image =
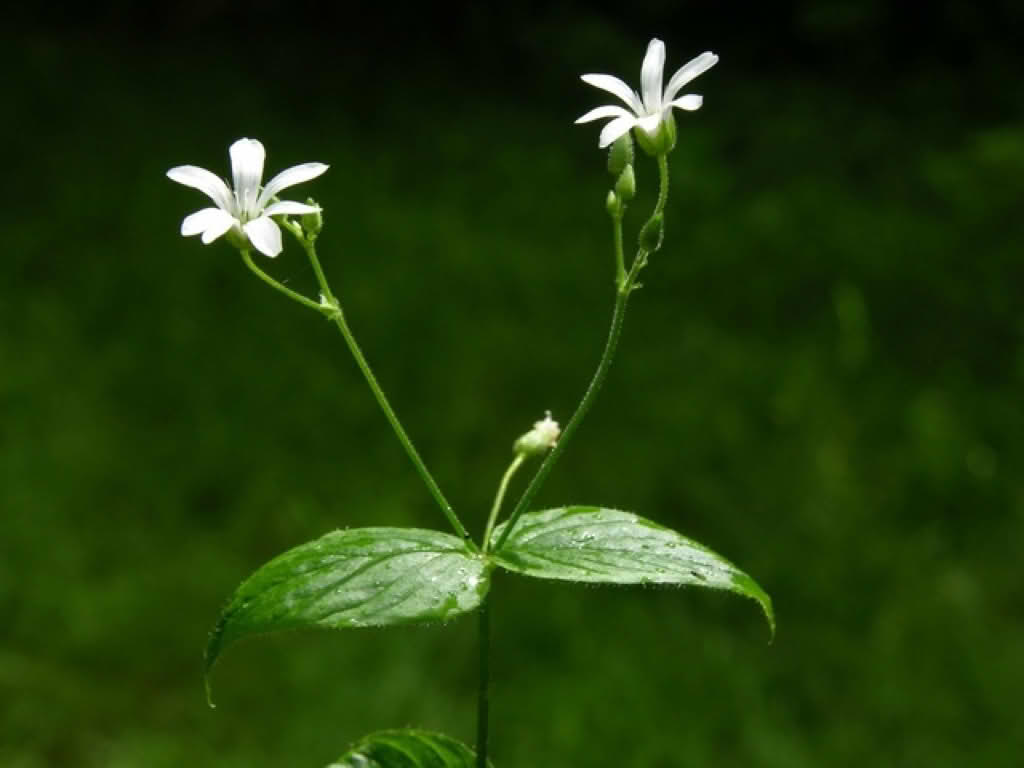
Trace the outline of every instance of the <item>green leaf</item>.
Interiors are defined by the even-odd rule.
[[[495,563],[509,570],[538,578],[593,583],[688,585],[729,591],[759,602],[774,636],[775,620],[770,597],[752,578],[706,547],[662,526],[628,512],[587,506],[571,506],[524,514],[501,549],[490,556]],[[494,540],[500,540],[504,522],[494,533]]]
[[[461,743],[443,734],[411,729],[382,731],[366,736],[327,768],[475,768],[475,752]]]
[[[320,627],[334,628],[384,626],[445,620],[477,608],[489,587],[489,568],[483,558],[470,552],[458,537],[432,530],[378,527],[336,531],[283,553],[256,571],[236,591],[221,614],[208,643],[205,661],[207,675],[222,651],[238,639],[248,635],[288,629]]]

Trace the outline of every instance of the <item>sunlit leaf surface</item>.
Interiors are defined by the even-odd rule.
[[[628,512],[589,506],[570,506],[523,515],[500,551],[492,554],[494,562],[509,570],[538,578],[595,583],[687,585],[728,591],[756,600],[760,605],[774,634],[774,616],[770,597],[752,578],[706,547],[662,526]],[[503,523],[495,532],[495,540],[499,539],[504,527]]]
[[[446,620],[476,608],[489,587],[488,569],[483,559],[469,551],[460,539],[445,533],[429,530],[381,527],[336,531],[287,551],[257,570],[237,589],[222,613],[209,640],[206,656],[207,673],[225,647],[247,635],[279,630],[318,627],[339,628],[395,625]]]

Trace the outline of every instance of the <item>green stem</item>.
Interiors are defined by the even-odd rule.
[[[354,337],[340,308],[335,305],[337,310],[333,314],[333,320],[344,338],[377,401],[399,440],[430,492],[457,534],[475,549],[469,534],[460,521],[455,512],[421,458],[390,405]]]
[[[323,296],[323,303],[318,304],[291,291],[259,271],[243,251],[243,257],[251,268],[268,283],[304,304],[330,317],[340,332],[379,405],[414,466],[454,530],[474,550],[478,549],[424,463],[417,450],[398,419],[362,352],[328,283],[317,256],[314,243],[304,236],[300,227],[286,221],[285,226],[301,243],[309,258]]]
[[[647,261],[648,251],[640,247],[628,272],[621,281],[617,281],[616,299],[613,311],[611,325],[603,353],[593,377],[583,397],[555,445],[546,457],[518,501],[493,549],[499,551],[512,532],[518,520],[530,504],[558,460],[575,431],[589,410],[605,379],[613,359],[621,333],[629,297],[636,286],[636,279]],[[667,203],[669,188],[669,176],[667,154],[660,154],[657,159],[659,174],[659,194],[652,217],[662,214]],[[617,220],[615,230],[616,248],[621,250],[621,221]]]
[[[613,215],[613,234],[616,265],[616,288],[621,291],[627,279],[626,271],[624,265],[623,230],[623,214]]]
[[[654,215],[663,213],[667,201],[669,189],[669,175],[667,154],[663,154],[658,155],[657,159],[659,174],[659,196],[656,205]]]
[[[519,500],[494,547],[495,552],[500,550],[511,533],[517,521],[529,505],[552,469],[579,425],[589,410],[605,379],[613,358],[620,337],[627,305],[632,288],[636,270],[632,268],[625,283],[617,292],[611,325],[602,356],[594,375],[583,397],[559,438],[544,460]]]
[[[250,252],[246,249],[241,250],[242,258],[247,267],[258,277],[264,282],[293,300],[320,313],[324,313],[324,307],[312,300],[288,288],[260,269],[252,260]]]
[[[515,473],[526,459],[526,454],[522,453],[518,453],[504,474],[500,482],[487,523],[482,541],[482,550],[485,554],[489,551],[489,547],[492,534],[509,482]]]
[[[479,642],[479,677],[478,700],[477,741],[476,745],[477,759],[477,768],[487,768],[489,713],[489,657],[490,635],[490,608],[489,597],[484,597],[478,612]]]

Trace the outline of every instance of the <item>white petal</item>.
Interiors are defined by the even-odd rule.
[[[257,140],[242,138],[233,143],[229,150],[231,161],[234,184],[234,191],[240,210],[251,216],[255,214],[260,184],[262,179],[265,156],[264,146]]]
[[[277,256],[283,248],[281,232],[277,224],[267,216],[263,216],[245,224],[244,230],[253,246],[259,251],[267,256],[272,258]]]
[[[703,99],[702,95],[694,94],[687,94],[671,102],[671,106],[677,107],[684,110],[691,111],[698,110],[702,105]]]
[[[580,77],[585,83],[609,92],[621,99],[637,114],[642,114],[644,110],[639,97],[625,82],[614,76],[602,74],[585,74]]]
[[[229,215],[216,221],[211,222],[207,229],[203,233],[201,239],[204,244],[209,244],[221,236],[234,227],[238,227],[238,221]]]
[[[227,230],[235,221],[233,216],[219,208],[212,208],[203,209],[186,217],[181,223],[181,235],[186,236],[192,236],[223,227],[217,236]]]
[[[293,201],[280,201],[272,204],[263,210],[263,216],[313,213],[321,210],[318,206],[310,205]]]
[[[637,118],[631,115],[625,115],[609,122],[602,130],[599,139],[599,147],[604,148],[608,146],[617,139],[628,132],[637,122]]]
[[[646,116],[636,121],[637,126],[643,130],[648,134],[653,136],[656,132],[661,122],[662,118],[661,112],[655,114]]]
[[[641,77],[643,102],[648,113],[660,110],[661,106],[663,73],[665,58],[665,46],[661,40],[655,38],[650,41],[643,63]]]
[[[329,166],[322,163],[313,162],[299,165],[286,169],[275,176],[268,182],[259,198],[258,208],[261,208],[281,190],[317,177],[325,172]]]
[[[233,211],[231,191],[223,181],[208,170],[190,165],[174,167],[167,172],[167,177],[176,182],[203,192],[220,208],[227,211]]]
[[[610,105],[595,108],[579,118],[574,123],[580,124],[603,118],[624,116],[633,117],[628,111],[621,107],[614,105]]]
[[[677,93],[689,82],[712,67],[719,61],[719,57],[711,52],[704,52],[686,64],[674,73],[665,90],[664,98],[665,102],[674,100]]]

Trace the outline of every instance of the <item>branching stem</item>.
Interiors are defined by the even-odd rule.
[[[314,243],[305,238],[300,238],[315,273],[325,303],[329,309],[329,315],[341,334],[380,407],[421,478],[455,531],[467,544],[475,550],[476,546],[432,475],[429,471],[388,401],[354,336],[348,324],[340,305],[331,290],[317,256]]]
[[[330,318],[339,330],[384,414],[421,478],[455,531],[474,552],[479,550],[426,466],[396,415],[363,354],[329,285],[317,256],[314,242],[306,236],[299,224],[286,219],[281,224],[295,237],[305,250],[317,279],[322,298],[319,303],[285,286],[262,270],[254,263],[248,250],[242,250],[242,258],[247,267],[264,282],[293,300]]]
[[[287,287],[269,275],[257,266],[253,261],[249,250],[242,250],[241,253],[243,261],[250,270],[259,278],[264,282],[293,300],[307,307],[323,313],[324,308],[316,302],[301,294]]]
[[[592,405],[603,384],[613,360],[622,329],[629,298],[636,285],[637,276],[646,264],[649,251],[640,247],[623,281],[618,281],[610,329],[600,361],[587,389],[556,444],[544,459],[514,508],[493,550],[498,552],[504,545],[519,519],[531,503],[563,452],[566,446]],[[659,173],[659,195],[651,218],[663,214],[669,191],[668,163],[666,154],[657,157]],[[614,233],[617,249],[621,238],[621,220],[613,217],[615,224]]]

